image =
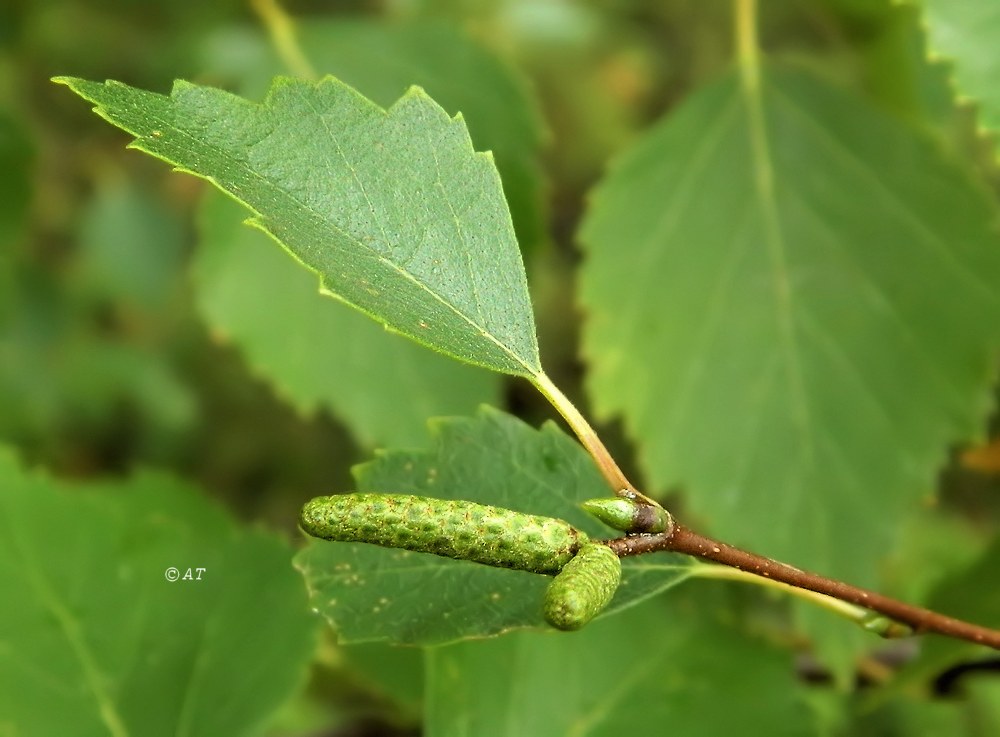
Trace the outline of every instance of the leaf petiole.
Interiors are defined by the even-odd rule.
[[[559,412],[596,463],[602,475],[608,482],[617,495],[636,500],[658,507],[658,503],[637,491],[620,468],[595,431],[576,407],[543,371],[529,377],[533,384]]]

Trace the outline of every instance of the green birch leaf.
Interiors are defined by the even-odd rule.
[[[621,414],[640,446],[641,460],[656,488],[678,483],[689,492],[692,508],[723,539],[856,584],[874,586],[877,564],[891,548],[902,515],[930,490],[949,443],[975,435],[988,409],[1000,329],[1000,240],[993,229],[997,212],[987,196],[929,140],[857,99],[802,71],[763,67],[758,89],[743,85],[735,74],[699,91],[625,154],[597,191],[581,235],[587,252],[581,280],[589,390],[601,417]]]
[[[308,609],[299,578],[290,565],[289,545],[268,534],[239,531],[222,511],[176,480],[144,473],[123,482],[70,484],[21,469],[9,453],[0,452],[0,586],[6,606],[0,607],[0,732],[25,736],[228,735],[255,734],[302,682],[315,645],[315,621]]]
[[[215,89],[177,81],[170,97],[135,89],[119,83],[58,79],[95,104],[98,114],[137,137],[131,145],[212,182],[257,213],[253,221],[320,276],[324,289],[404,335],[455,358],[501,372],[530,377],[541,373],[532,312],[522,263],[500,182],[490,154],[475,153],[461,117],[451,118],[419,88],[413,88],[386,111],[332,77],[317,83],[278,78],[261,105]]]
[[[387,107],[413,83],[423,87],[449,114],[461,111],[476,148],[493,152],[521,249],[529,249],[545,238],[542,208],[542,178],[538,158],[542,135],[541,114],[533,97],[515,71],[454,26],[441,23],[411,23],[389,24],[367,20],[312,20],[299,26],[299,39],[305,54],[320,72],[329,73],[351,85],[378,104]]]
[[[1000,131],[1000,86],[996,83],[1000,75],[1000,4],[992,0],[923,0],[924,21],[928,36],[928,45],[932,54],[949,59],[953,64],[954,83],[960,96],[971,100],[978,105],[981,124],[992,131]]]
[[[669,604],[656,598],[612,620],[598,621],[573,634],[518,632],[494,640],[466,642],[428,650],[425,733],[430,737],[489,734],[494,737],[542,735],[549,737],[615,737],[632,734],[674,734],[692,737],[748,733],[795,736],[816,733],[790,655],[718,621],[718,597],[706,597],[703,583],[670,596]]]
[[[295,559],[310,589],[313,605],[331,621],[342,643],[386,640],[398,644],[437,644],[466,638],[490,636],[516,628],[545,626],[541,607],[550,576],[498,568],[436,556],[366,544],[312,540]],[[432,426],[434,443],[429,451],[387,451],[356,471],[359,490],[466,500],[561,519],[596,538],[618,536],[578,508],[581,501],[608,492],[589,455],[554,425],[548,424],[539,431],[506,414],[484,407],[474,419],[437,420]],[[688,560],[663,553],[623,561],[622,583],[605,613],[619,611],[686,578]]]
[[[193,266],[200,309],[215,332],[240,345],[250,366],[273,382],[279,394],[291,401],[301,412],[310,413],[326,406],[344,421],[362,445],[413,446],[425,437],[426,418],[430,416],[471,414],[481,401],[498,400],[499,382],[495,375],[436,354],[388,332],[356,312],[325,298],[314,289],[316,279],[279,249],[259,230],[243,226],[244,208],[216,192],[207,192],[199,216],[201,240]],[[260,294],[268,294],[272,298],[261,301]]]

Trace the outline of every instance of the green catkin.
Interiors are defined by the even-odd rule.
[[[409,495],[366,493],[353,493],[316,498],[306,503],[300,516],[300,525],[308,535],[328,540],[371,543],[383,546],[428,553],[500,567],[546,574],[558,573],[588,541],[587,536],[564,521],[466,501],[445,500]]]
[[[621,563],[617,554],[604,544],[589,543],[575,556],[551,582],[546,591],[543,607],[544,618],[554,627],[561,630],[576,630],[585,625],[609,604],[620,582],[621,574]]]

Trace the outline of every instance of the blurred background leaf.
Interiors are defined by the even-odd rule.
[[[805,702],[802,685],[796,683],[789,670],[789,655],[740,629],[727,609],[732,603],[700,583],[691,584],[667,597],[658,597],[615,617],[596,622],[573,634],[520,632],[487,642],[462,643],[428,650],[427,734],[437,737],[485,733],[507,737],[529,734],[597,736],[642,733],[654,725],[665,725],[681,734],[712,736],[736,733],[750,725],[770,735],[799,735],[813,733],[814,720]],[[508,678],[509,673],[523,674],[518,678]]]
[[[625,154],[599,188],[581,234],[587,253],[580,292],[588,314],[584,327],[584,349],[592,366],[588,384],[601,415],[623,414],[654,486],[683,485],[695,514],[722,538],[811,570],[869,587],[878,584],[871,562],[889,554],[901,519],[929,492],[948,443],[977,437],[988,413],[1000,331],[1000,239],[994,230],[997,208],[961,167],[939,155],[931,141],[808,73],[765,67],[757,94],[732,75],[702,89]],[[815,637],[831,629],[826,619],[810,628]]]
[[[0,180],[0,243],[9,246],[3,249],[3,257],[8,258],[10,251],[9,245],[19,237],[27,219],[31,192],[30,176],[34,158],[34,148],[28,131],[11,115],[0,107],[0,167],[5,174]]]
[[[997,39],[1000,35],[1000,6],[988,0],[922,0],[924,20],[928,33],[928,48],[931,53],[945,58],[951,64],[955,90],[960,98],[976,106],[982,126],[995,134],[1000,132],[1000,92],[995,81],[1000,74],[1000,57],[996,54]]]
[[[127,481],[75,485],[23,470],[6,450],[0,461],[0,585],[9,604],[0,614],[0,723],[7,732],[26,735],[239,734],[257,733],[279,704],[298,688],[315,644],[315,621],[309,612],[300,581],[289,565],[290,547],[272,535],[237,529],[222,510],[179,481],[153,474],[136,475]]]

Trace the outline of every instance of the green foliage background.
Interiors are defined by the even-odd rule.
[[[200,182],[123,148],[127,136],[100,121],[49,77],[110,78],[163,94],[178,77],[261,100],[275,75],[335,75],[384,107],[418,84],[451,115],[461,112],[476,151],[492,150],[512,219],[499,202],[484,230],[522,251],[545,371],[591,415],[632,478],[697,528],[772,556],[1000,628],[1000,434],[995,415],[1000,329],[999,171],[1000,6],[990,0],[761,2],[762,76],[754,88],[738,73],[730,2],[424,2],[288,3],[298,41],[283,35],[274,4],[40,1],[0,7],[0,602],[0,735],[258,734],[601,735],[653,730],[690,734],[991,735],[1000,731],[1000,685],[992,652],[947,640],[880,642],[826,612],[721,582],[701,581],[688,561],[662,555],[626,562],[623,588],[608,615],[576,634],[555,634],[539,626],[542,578],[414,555],[401,562],[365,545],[305,544],[295,527],[296,510],[309,497],[357,488],[466,498],[564,518],[600,534],[572,505],[603,490],[589,459],[553,424],[553,411],[527,382],[458,363],[413,344],[316,291],[317,280],[258,230],[240,225],[250,213]],[[271,163],[307,191],[315,151],[297,149],[294,168],[277,145]],[[493,323],[517,332],[531,316],[515,299]],[[166,580],[166,568],[205,568],[201,580]],[[397,227],[419,231],[419,214],[402,209]],[[531,374],[532,341],[516,351]]]

